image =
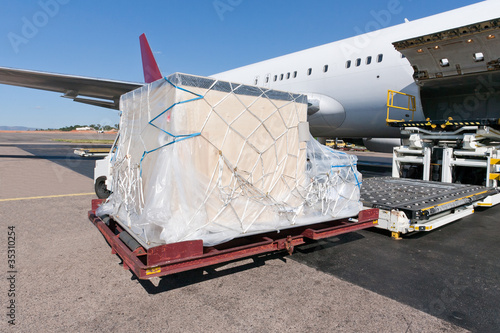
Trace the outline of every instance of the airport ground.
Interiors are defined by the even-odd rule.
[[[38,332],[99,331],[128,332],[144,331],[167,332],[269,332],[286,331],[307,332],[498,332],[500,327],[500,225],[499,221],[500,207],[487,209],[430,233],[415,234],[400,241],[391,240],[387,232],[377,229],[360,231],[298,247],[292,257],[285,253],[256,257],[229,264],[172,275],[151,282],[137,280],[131,272],[122,268],[119,259],[87,217],[93,195],[93,160],[74,156],[73,149],[85,145],[52,141],[53,137],[113,139],[111,134],[8,133],[3,131],[0,135],[0,213],[1,239],[8,239],[9,226],[15,230],[15,273],[9,273],[6,242],[0,242],[0,300],[2,311],[0,331]],[[360,155],[360,169],[368,175],[387,174],[390,155]],[[11,299],[15,300],[15,326],[8,326],[8,314]],[[13,286],[15,297],[8,295]],[[7,279],[15,275],[14,283]]]

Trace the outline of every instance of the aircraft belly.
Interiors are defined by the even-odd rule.
[[[333,130],[327,127],[317,127],[310,123],[311,132],[313,136],[341,137],[348,138],[359,138],[374,137],[395,138],[400,137],[400,133],[399,129],[390,128],[386,124],[384,115],[379,119],[368,118],[365,112],[347,111],[348,115],[351,112],[358,115],[358,117],[348,117],[343,123],[341,127]]]

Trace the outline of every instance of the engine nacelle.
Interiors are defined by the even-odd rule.
[[[345,110],[342,104],[336,100],[326,95],[309,93],[307,94],[308,102],[308,119],[312,136],[330,136],[333,130],[341,126],[345,119]]]
[[[401,146],[403,141],[399,138],[365,138],[364,137],[363,142],[366,148],[371,151],[378,152],[392,153],[394,147]]]

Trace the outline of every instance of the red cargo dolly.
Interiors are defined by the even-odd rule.
[[[374,226],[378,222],[379,209],[371,209],[360,211],[357,220],[344,219],[287,229],[276,232],[267,233],[238,238],[225,243],[209,247],[204,247],[202,240],[194,240],[162,245],[146,249],[137,243],[134,250],[127,246],[120,235],[129,234],[115,221],[110,219],[105,222],[99,217],[95,215],[95,211],[103,200],[95,198],[92,202],[92,209],[88,214],[89,218],[103,235],[112,248],[112,253],[118,255],[123,261],[123,268],[131,270],[140,279],[148,279],[212,265],[230,261],[264,253],[285,250],[292,254],[294,247],[305,243],[306,239],[317,240],[367,228]]]

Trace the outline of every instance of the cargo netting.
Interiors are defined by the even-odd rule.
[[[205,246],[215,245],[238,237],[348,217],[356,216],[361,208],[360,197],[361,174],[356,169],[357,157],[322,146],[309,133],[307,122],[307,96],[217,80],[210,78],[176,73],[123,95],[120,101],[121,116],[120,135],[112,160],[111,196],[98,210],[99,215],[110,214],[143,244],[154,245],[190,240],[202,239]]]

